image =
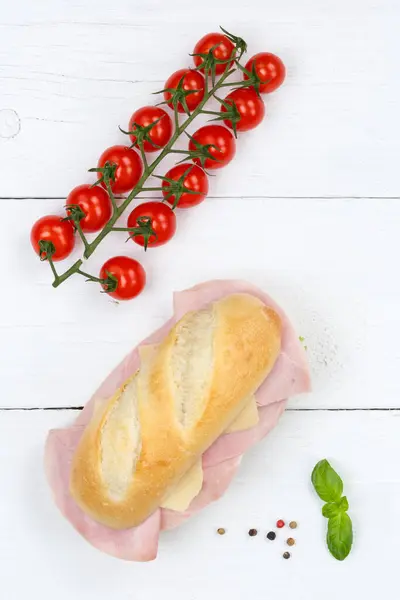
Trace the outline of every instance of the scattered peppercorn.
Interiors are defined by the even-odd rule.
[[[292,538],[288,538],[286,543],[290,546],[296,545],[295,544],[295,540]]]
[[[289,559],[291,556],[289,552],[284,552],[283,554],[283,558],[285,559]]]
[[[296,521],[292,521],[289,523],[289,527],[292,529],[296,529],[297,527],[297,523]]]
[[[251,536],[252,537],[257,535],[257,533],[258,533],[256,529],[250,529],[248,533],[250,537]]]
[[[218,527],[217,532],[220,535],[224,535],[226,532],[227,531],[223,528],[219,528]]]
[[[276,524],[277,527],[279,528],[283,528],[285,524],[286,523],[282,520],[278,520]]]
[[[272,531],[271,531],[267,534],[266,538],[272,541],[276,539],[276,533]]]

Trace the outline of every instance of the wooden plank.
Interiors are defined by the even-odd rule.
[[[188,55],[199,37],[222,23],[248,40],[250,55],[264,49],[280,54],[288,67],[287,85],[266,99],[269,117],[256,131],[240,137],[238,156],[212,183],[212,194],[226,197],[247,195],[292,196],[398,196],[397,159],[400,148],[400,124],[397,114],[400,95],[399,39],[397,28],[400,6],[395,0],[361,0],[328,2],[287,0],[266,5],[262,0],[249,0],[244,11],[242,2],[234,0],[227,16],[225,4],[204,0],[194,20],[191,3],[175,0],[172,6],[155,0],[144,2],[121,0],[117,7],[104,0],[97,1],[95,11],[85,2],[66,3],[61,0],[32,2],[21,0],[1,15],[0,56],[0,108],[16,110],[21,122],[20,132],[12,139],[0,138],[0,160],[3,172],[10,175],[0,179],[0,196],[65,196],[73,186],[88,180],[87,168],[94,166],[103,148],[126,139],[118,132],[117,125],[125,126],[134,108],[156,100],[150,93],[161,88],[170,73],[190,63]]]
[[[399,407],[400,387],[399,379],[400,357],[395,331],[399,329],[400,283],[396,276],[399,244],[400,203],[394,200],[370,199],[329,201],[318,199],[210,199],[196,209],[180,214],[178,232],[172,243],[145,253],[138,246],[125,242],[125,235],[115,233],[100,246],[86,268],[96,274],[102,263],[112,255],[126,253],[139,259],[148,271],[148,285],[143,294],[134,301],[117,305],[99,291],[97,286],[75,276],[53,291],[50,270],[31,251],[28,235],[31,225],[38,216],[60,210],[62,201],[2,201],[8,218],[0,240],[1,255],[13,257],[2,264],[2,279],[8,285],[7,308],[0,315],[2,346],[2,406],[67,406],[84,404],[100,382],[131,348],[168,318],[171,310],[172,292],[214,278],[244,278],[268,291],[287,311],[307,345],[314,383],[314,394],[293,401],[293,407]]]
[[[400,412],[330,413],[286,413],[277,429],[245,457],[237,477],[225,497],[181,528],[163,535],[158,560],[148,564],[125,563],[101,554],[84,542],[62,518],[53,504],[43,473],[42,462],[43,444],[48,428],[66,425],[74,415],[70,412],[54,411],[21,413],[2,411],[0,415],[0,479],[2,483],[2,500],[0,504],[0,529],[1,587],[2,597],[12,600],[22,600],[33,595],[43,600],[108,599],[117,595],[122,600],[153,600],[161,595],[168,600],[216,600],[227,595],[234,600],[250,597],[257,600],[272,596],[276,600],[320,598],[336,600],[338,596],[363,598],[388,597],[397,586],[397,547],[400,531],[398,519],[398,501],[400,494],[398,459],[400,448]],[[346,562],[338,563],[329,554],[325,545],[325,521],[321,514],[321,502],[312,490],[309,477],[314,464],[323,457],[328,457],[343,477],[355,531],[354,549]],[[279,532],[276,542],[265,541],[265,535],[278,518],[298,521],[299,527],[294,532],[286,528]],[[297,541],[289,561],[282,559],[286,538],[293,534]],[[260,534],[252,539],[247,535],[248,528],[257,528]],[[222,538],[214,532],[219,527],[225,527],[228,533]]]

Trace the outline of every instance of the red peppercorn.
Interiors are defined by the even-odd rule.
[[[283,528],[285,526],[285,522],[282,520],[278,520],[276,524],[277,527],[279,528]]]

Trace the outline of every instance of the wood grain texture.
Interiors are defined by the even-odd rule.
[[[12,139],[0,139],[0,158],[2,170],[10,175],[0,180],[0,196],[65,196],[71,188],[90,179],[86,170],[95,165],[103,148],[125,139],[116,126],[125,127],[132,112],[144,104],[156,102],[152,92],[161,89],[170,73],[192,63],[188,54],[201,36],[222,24],[249,41],[249,56],[264,49],[281,55],[288,68],[287,83],[282,89],[266,98],[268,117],[263,125],[252,133],[240,136],[238,159],[213,181],[213,194],[219,196],[398,196],[397,159],[400,148],[400,122],[398,118],[400,95],[400,70],[398,57],[398,29],[400,6],[396,0],[331,0],[322,3],[317,0],[286,0],[274,2],[231,0],[229,12],[226,3],[204,0],[200,8],[182,0],[170,2],[121,0],[117,3],[55,0],[38,0],[33,4],[25,0],[6,7],[0,19],[0,108],[15,109],[21,120],[21,131]]]
[[[4,256],[11,247],[17,248],[13,261],[3,263],[2,276],[18,292],[7,300],[11,309],[1,313],[0,327],[4,349],[1,406],[79,406],[86,402],[104,377],[136,344],[164,322],[171,315],[172,292],[212,278],[244,278],[261,287],[283,305],[306,342],[312,370],[314,394],[294,400],[292,406],[310,408],[399,407],[400,387],[399,379],[400,357],[395,331],[399,330],[400,286],[396,276],[399,241],[400,204],[397,200],[346,199],[333,201],[316,199],[209,199],[194,210],[179,213],[178,234],[170,244],[144,253],[139,246],[125,242],[125,234],[113,233],[98,249],[85,269],[96,274],[104,260],[114,254],[127,253],[143,262],[149,282],[142,295],[132,302],[116,304],[99,292],[99,287],[76,275],[54,291],[49,266],[41,263],[31,251],[27,234],[31,224],[39,215],[59,210],[59,200],[6,201],[8,226],[0,240],[0,249]]]
[[[0,401],[0,598],[23,600],[33,595],[42,600],[134,600],[196,600],[230,598],[318,600],[389,598],[397,588],[400,418],[400,407],[400,352],[398,346],[400,287],[398,275],[400,200],[398,175],[400,129],[399,0],[258,0],[219,2],[203,0],[201,7],[179,0],[120,0],[114,3],[103,0],[19,0],[0,10],[0,250],[3,258],[0,321],[2,395]],[[244,278],[265,289],[285,308],[307,345],[314,386],[313,394],[292,400],[277,429],[245,457],[238,476],[224,498],[180,529],[162,536],[159,559],[151,564],[127,564],[91,549],[58,514],[45,483],[42,465],[43,444],[49,428],[70,424],[76,411],[14,410],[24,408],[76,406],[84,404],[103,378],[136,343],[169,318],[172,292],[211,278]],[[109,256],[123,252],[140,259],[147,271],[148,287],[135,302],[117,304],[77,276],[53,291],[49,269],[33,255],[29,242],[30,225],[41,215],[61,211],[66,196],[73,186],[92,180],[87,172],[106,146],[126,141],[116,126],[125,127],[133,110],[156,101],[151,92],[161,89],[170,72],[191,64],[189,56],[196,40],[221,24],[249,41],[249,56],[264,49],[281,55],[289,71],[283,88],[266,98],[267,118],[257,130],[240,136],[236,160],[212,179],[209,199],[198,208],[179,215],[178,235],[166,247],[145,254],[121,234],[110,236],[86,265],[94,274]],[[343,477],[355,528],[355,550],[342,565],[327,553],[324,541],[326,522],[308,480],[314,464],[323,457],[330,459]],[[290,562],[281,559],[286,534],[271,544],[262,538],[278,518],[300,522]],[[245,532],[254,526],[264,534],[250,539]],[[223,538],[214,534],[221,525],[229,532]],[[170,160],[159,167],[162,175]]]
[[[338,413],[286,413],[275,431],[245,456],[236,478],[225,497],[177,530],[162,535],[158,560],[152,563],[136,564],[115,560],[94,550],[64,521],[53,504],[44,477],[42,466],[43,443],[48,428],[66,425],[74,415],[68,412],[0,413],[0,478],[2,482],[2,500],[0,504],[1,597],[18,600],[29,597],[32,592],[44,600],[59,599],[105,600],[116,595],[122,600],[152,600],[161,596],[178,600],[216,600],[227,595],[234,600],[249,596],[257,600],[269,597],[275,600],[286,600],[292,597],[300,600],[337,599],[388,597],[397,584],[397,558],[395,550],[400,532],[398,520],[400,429],[400,412]],[[338,563],[329,554],[325,545],[326,522],[321,513],[322,503],[311,489],[310,476],[314,463],[326,456],[342,475],[354,525],[355,539],[353,551],[344,563]],[[275,542],[265,541],[265,535],[279,518],[298,521],[299,527],[294,532],[286,528],[279,532]],[[284,561],[285,540],[290,534],[297,539],[290,560]],[[246,534],[251,527],[261,532],[253,539]],[[219,526],[228,531],[223,538],[215,533]]]

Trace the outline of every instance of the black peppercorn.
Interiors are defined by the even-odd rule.
[[[290,554],[289,552],[284,552],[283,554],[283,558],[285,559],[289,559],[291,555]]]
[[[258,533],[256,529],[250,529],[248,533],[250,537],[251,536],[252,537],[257,535],[257,533]]]
[[[267,535],[266,538],[272,541],[276,539],[276,533],[274,531],[270,531]]]

